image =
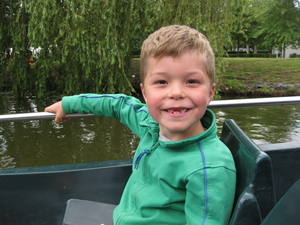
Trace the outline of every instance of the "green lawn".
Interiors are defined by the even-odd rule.
[[[226,58],[225,61],[226,62],[225,71],[218,74],[218,87],[221,92],[228,92],[244,94],[256,94],[263,95],[261,94],[270,95],[298,95],[299,91],[296,85],[300,83],[300,58],[290,58],[286,59],[280,58]],[[295,87],[291,87],[286,90],[274,90],[272,86],[278,83],[295,85]],[[266,85],[262,89],[256,90],[249,88],[249,85],[260,82]]]
[[[300,58],[279,59],[273,58],[227,58],[225,60],[227,65],[225,70],[222,74],[218,74],[221,80],[234,79],[245,82],[246,83],[258,82],[279,83],[277,82],[289,84],[300,83]]]

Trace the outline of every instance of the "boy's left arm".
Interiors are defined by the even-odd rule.
[[[83,94],[79,95],[69,96],[63,98],[61,102],[56,103],[45,109],[45,111],[55,113],[57,114],[55,120],[56,124],[62,121],[61,120],[66,114],[79,113],[83,114],[87,114],[91,113],[100,116],[104,116],[113,118],[118,120],[130,128],[133,132],[139,136],[140,130],[139,122],[142,121],[149,116],[149,114],[146,105],[142,103],[136,98],[120,94]]]
[[[221,167],[215,168],[209,168],[198,171],[189,176],[186,187],[187,191],[186,196],[185,212],[186,216],[186,224],[192,225],[193,224],[219,225],[228,224],[232,208],[234,198],[235,194],[235,179],[236,175],[234,171]]]

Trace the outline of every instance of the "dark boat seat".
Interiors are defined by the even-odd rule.
[[[116,205],[98,202],[75,199],[70,199],[67,203],[65,214],[63,220],[63,225],[113,225],[112,213]]]
[[[270,157],[259,148],[238,126],[233,120],[225,120],[220,138],[229,148],[234,158],[237,172],[237,179],[235,199],[231,218],[230,225],[245,224],[260,224],[276,203],[273,182],[272,166]]]
[[[298,225],[300,220],[300,178],[288,191],[280,200],[271,211],[267,216],[261,225],[280,225],[284,224],[293,225]]]

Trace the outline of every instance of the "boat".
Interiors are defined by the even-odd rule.
[[[111,213],[114,207],[119,201],[123,190],[132,169],[132,159],[122,159],[109,161],[62,165],[4,169],[0,170],[0,224],[7,225],[63,225],[78,224],[85,225],[102,224],[107,225],[112,224]],[[229,225],[280,224],[299,224],[300,218],[300,207],[298,203],[300,199],[300,142],[260,145],[255,144],[238,126],[232,119],[227,119],[224,123],[220,138],[231,150],[237,169],[237,180],[236,193]],[[288,97],[214,101],[210,104],[209,108],[247,107],[275,105],[300,104],[300,96]],[[50,113],[41,112],[37,113],[9,114],[0,116],[0,122],[19,121],[39,119],[53,119],[55,115]],[[92,116],[94,115],[86,115],[74,114],[67,117]]]

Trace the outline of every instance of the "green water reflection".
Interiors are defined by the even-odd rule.
[[[132,157],[139,140],[129,129],[114,119],[99,117],[89,117],[72,119],[65,123],[58,125],[49,120],[0,123],[0,169],[6,168],[38,166],[90,162],[129,158]],[[216,114],[218,126],[220,131],[224,120],[228,118],[234,119],[241,128],[258,144],[273,143],[280,143],[300,140],[300,106],[293,106],[263,107],[214,110]],[[2,95],[0,98],[0,114],[43,111],[44,107],[57,100],[41,102],[36,101],[34,98],[28,98],[22,101],[15,101],[13,98]]]
[[[291,142],[300,140],[300,106],[298,105],[290,106],[280,106],[258,107],[244,108],[226,109],[214,110],[216,114],[218,127],[221,129],[221,127],[225,119],[234,119],[241,128],[254,142],[258,144],[279,143]]]

